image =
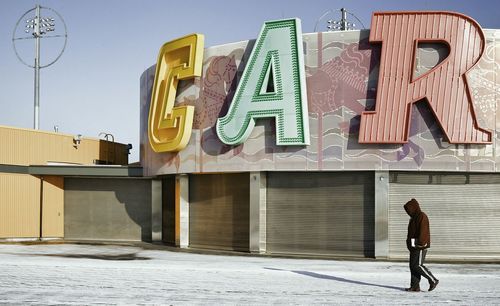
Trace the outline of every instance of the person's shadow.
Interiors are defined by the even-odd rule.
[[[277,271],[281,271],[290,272],[298,274],[312,277],[322,279],[332,280],[353,284],[369,286],[379,287],[391,289],[400,291],[404,291],[406,289],[399,287],[370,283],[366,282],[347,279],[345,278],[328,275],[322,274],[317,273],[308,271],[286,270],[281,269],[271,268],[264,267],[264,269]]]

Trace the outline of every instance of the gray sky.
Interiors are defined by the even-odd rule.
[[[62,0],[0,0],[0,93],[0,125],[33,128],[33,69],[20,63],[12,49],[12,36],[17,20],[37,3],[55,10],[63,16],[68,29],[68,40],[65,52],[56,64],[41,70],[41,103],[40,126],[42,130],[52,131],[55,125],[59,126],[59,132],[95,137],[102,131],[113,134],[117,142],[131,143],[133,147],[130,162],[139,161],[139,78],[143,71],[155,63],[158,51],[162,44],[170,40],[195,32],[205,34],[205,47],[256,38],[264,21],[293,17],[301,18],[303,33],[312,32],[319,17],[329,10],[345,7],[359,18],[366,27],[370,26],[371,13],[375,11],[426,10],[443,10],[460,12],[473,18],[484,28],[500,29],[500,1],[483,0],[477,1],[463,0],[417,1],[385,0],[375,1],[289,0],[246,0],[195,1],[191,0],[174,1],[144,0],[88,0],[84,1]],[[42,64],[52,60],[62,46],[60,38],[42,39]],[[21,56],[31,64],[34,56],[34,40],[23,40],[17,45]],[[328,14],[319,23],[318,30],[324,30],[328,19],[339,16]],[[59,31],[63,28],[56,18],[56,27]],[[52,13],[48,12],[47,17],[57,17]]]

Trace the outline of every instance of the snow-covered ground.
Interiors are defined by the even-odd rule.
[[[441,282],[435,291],[414,293],[402,291],[409,284],[409,270],[406,263],[366,261],[345,261],[277,258],[242,256],[205,255],[164,250],[149,250],[132,246],[55,244],[25,245],[0,244],[0,304],[165,304],[169,305],[188,304],[216,305],[223,304],[253,305],[276,304],[352,304],[361,305],[416,304],[489,305],[500,304],[500,266],[492,264],[431,264],[427,265]],[[423,279],[421,285],[427,290],[427,282]]]

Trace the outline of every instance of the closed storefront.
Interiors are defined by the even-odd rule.
[[[344,172],[310,173],[298,172],[291,173],[275,172],[269,172],[267,179],[267,253],[274,253],[333,255],[360,256],[374,257],[374,186],[373,172]]]
[[[391,173],[389,213],[389,253],[391,258],[406,258],[408,253],[405,243],[407,227],[409,219],[402,206],[413,197],[419,201],[421,209],[429,216],[431,235],[431,247],[428,258],[469,259],[477,259],[494,258],[500,256],[500,244],[497,236],[500,231],[500,175],[496,174],[450,173],[410,173]]]
[[[65,239],[92,240],[110,240],[151,241],[151,181],[146,179],[91,178],[65,178],[64,202],[65,224]]]
[[[141,164],[145,176],[157,181],[162,180],[162,242],[182,247],[245,251],[257,254],[305,255],[402,259],[408,256],[405,244],[408,219],[402,205],[413,197],[421,202],[431,221],[432,245],[429,258],[468,260],[500,258],[500,246],[497,236],[500,231],[500,112],[495,90],[499,87],[498,76],[499,30],[483,30],[472,18],[453,12],[417,12],[377,12],[372,15],[372,30],[302,34],[297,19],[265,22],[259,36],[252,40],[211,47],[200,53],[201,71],[195,82],[184,82],[170,104],[195,106],[194,117],[188,117],[175,142],[164,134],[161,113],[157,111],[164,101],[158,81],[164,79],[161,61],[144,71],[141,77]],[[428,24],[433,24],[433,31],[424,31]]]
[[[248,251],[249,247],[249,173],[238,173],[236,174],[221,174],[191,175],[189,178],[189,247],[212,248],[231,250]]]

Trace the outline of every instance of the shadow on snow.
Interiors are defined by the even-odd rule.
[[[392,286],[376,284],[362,281],[352,280],[340,277],[312,272],[308,271],[304,271],[292,270],[291,271],[280,269],[273,268],[269,268],[265,267],[264,269],[277,271],[281,271],[290,272],[311,277],[322,279],[332,280],[346,283],[359,285],[379,287],[384,288],[396,290],[400,291],[404,291],[404,288]]]

